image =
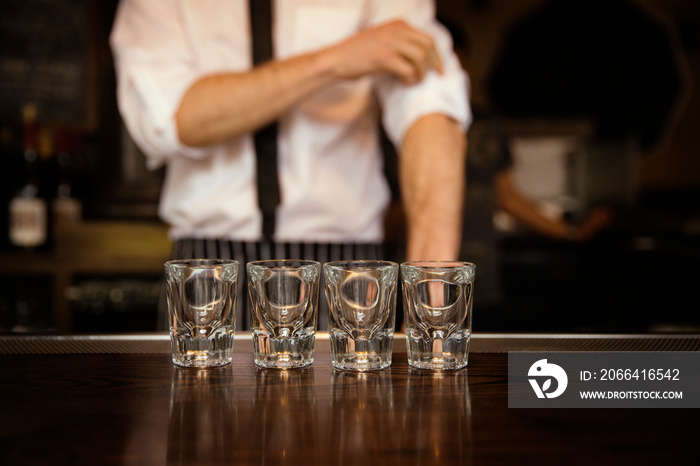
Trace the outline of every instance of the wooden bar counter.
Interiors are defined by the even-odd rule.
[[[0,336],[0,464],[5,465],[159,465],[163,464],[292,465],[423,465],[470,464],[565,465],[650,464],[659,465],[700,464],[700,411],[688,409],[511,409],[507,399],[507,351],[700,351],[700,336],[568,335],[526,335],[478,334],[473,337],[468,369],[456,372],[436,373],[412,370],[407,365],[404,334],[396,335],[393,365],[386,371],[367,373],[336,372],[331,368],[328,335],[319,334],[313,367],[294,371],[259,370],[253,365],[251,337],[236,336],[234,362],[228,367],[204,370],[175,368],[171,362],[168,336],[158,334],[114,336]]]

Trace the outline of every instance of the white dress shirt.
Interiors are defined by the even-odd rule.
[[[370,77],[337,83],[311,96],[280,118],[278,144],[281,203],[277,211],[275,240],[302,242],[377,242],[383,239],[382,217],[390,195],[384,176],[376,122],[381,106],[384,125],[391,140],[398,145],[407,129],[420,117],[432,113],[443,113],[457,120],[466,131],[471,118],[468,102],[468,79],[452,51],[449,34],[435,21],[433,0],[277,0],[273,5],[273,42],[276,57],[282,59],[334,44],[364,29],[399,17],[433,36],[441,53],[445,72],[443,76],[431,71],[419,85],[404,86],[397,79]],[[121,0],[111,37],[118,80],[118,100],[121,114],[132,137],[146,154],[149,167],[167,166],[158,213],[171,227],[171,237],[222,238],[243,241],[257,241],[261,235],[261,217],[257,202],[254,147],[251,134],[203,149],[186,147],[178,139],[174,116],[186,91],[200,76],[220,72],[243,72],[252,68],[248,0]]]

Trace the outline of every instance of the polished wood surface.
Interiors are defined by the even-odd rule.
[[[385,464],[389,465],[474,464],[698,464],[700,456],[698,413],[695,409],[509,409],[507,405],[507,350],[517,349],[591,348],[591,341],[603,344],[653,349],[675,337],[515,337],[509,336],[475,337],[468,370],[440,373],[410,370],[407,365],[403,335],[397,336],[392,367],[385,371],[361,374],[331,370],[328,339],[318,338],[315,365],[302,371],[259,370],[253,364],[251,339],[236,338],[234,362],[228,367],[204,370],[175,368],[171,362],[166,337],[72,337],[0,338],[0,394],[4,403],[0,416],[0,465],[157,464]],[[683,348],[697,350],[700,338],[674,338]]]

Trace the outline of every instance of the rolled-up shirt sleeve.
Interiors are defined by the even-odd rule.
[[[434,19],[434,3],[430,0],[407,0],[403,2],[377,2],[376,14],[370,21],[377,24],[393,19],[404,19],[410,24],[432,36],[442,61],[443,73],[439,74],[433,70],[429,71],[421,82],[413,85],[405,85],[396,78],[385,76],[379,79],[377,89],[383,112],[383,124],[389,137],[396,146],[400,147],[406,131],[421,117],[431,114],[443,114],[454,119],[466,133],[472,119],[469,101],[470,84],[468,75],[461,65],[453,50],[452,40],[447,29]],[[391,4],[401,6],[393,11],[385,7]]]
[[[185,35],[186,28],[182,27],[182,14],[172,1],[132,0],[123,0],[119,6],[110,38],[110,43],[114,57],[117,80],[117,98],[121,116],[131,136],[146,155],[148,168],[157,168],[173,157],[182,155],[193,158],[204,158],[209,150],[187,147],[179,141],[175,119],[175,115],[185,93],[199,76],[194,55]]]

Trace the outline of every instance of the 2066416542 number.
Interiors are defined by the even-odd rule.
[[[680,380],[680,373],[679,369],[602,369],[600,380],[604,381],[645,380],[645,381],[662,380],[676,381]]]

